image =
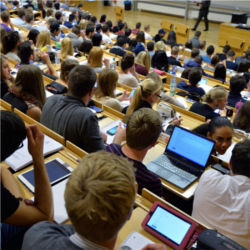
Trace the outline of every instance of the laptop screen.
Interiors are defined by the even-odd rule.
[[[166,151],[168,151],[172,152],[189,160],[203,167],[205,167],[207,163],[209,157],[214,145],[214,142],[206,138],[202,137],[187,130],[176,126],[175,127],[172,134],[168,144],[166,148]]]

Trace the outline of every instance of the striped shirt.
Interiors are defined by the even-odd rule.
[[[133,165],[135,169],[135,172],[136,180],[138,184],[138,193],[141,194],[142,190],[142,188],[146,188],[159,196],[162,196],[162,187],[161,182],[158,176],[148,170],[144,164],[138,161],[131,159],[125,155],[122,151],[121,146],[116,144],[111,144],[107,146],[106,147],[106,151],[109,152],[116,154],[116,155],[125,157],[129,160],[133,162]]]

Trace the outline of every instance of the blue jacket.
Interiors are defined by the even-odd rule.
[[[202,72],[202,75],[209,77],[213,77],[213,76],[206,73],[201,67],[201,65],[193,60],[190,61],[184,65],[184,68],[191,67],[197,67],[201,68]]]

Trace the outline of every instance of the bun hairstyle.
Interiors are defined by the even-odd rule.
[[[222,100],[226,98],[227,98],[228,93],[226,89],[222,87],[218,86],[220,87],[215,87],[210,90],[209,91],[202,99],[204,102],[208,103],[212,103],[214,101],[218,100]]]

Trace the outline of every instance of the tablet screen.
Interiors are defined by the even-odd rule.
[[[169,240],[173,242],[178,245],[180,245],[185,237],[191,226],[191,223],[188,222],[180,218],[168,211],[159,206],[157,206],[157,207],[149,220],[146,225]]]
[[[55,181],[71,173],[68,169],[64,167],[61,163],[56,160],[53,160],[45,164],[49,178],[51,184]],[[34,186],[34,171],[32,168],[32,170],[27,172],[23,174],[23,177],[28,181]]]

